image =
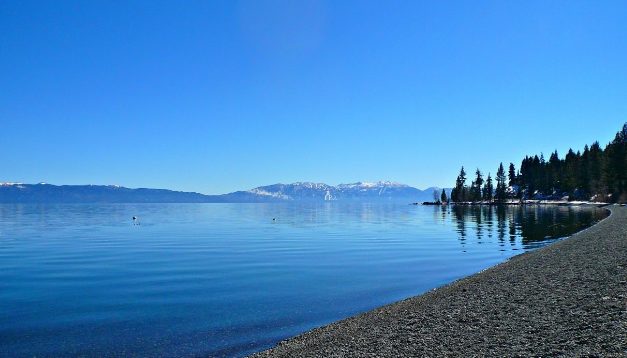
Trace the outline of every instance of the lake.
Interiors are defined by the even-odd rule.
[[[313,204],[190,204],[0,205],[0,356],[241,356],[270,347],[279,341],[315,327],[423,292],[494,265],[520,253],[538,248],[586,227],[608,215],[605,209],[549,206],[507,207],[441,207],[386,204],[329,203]],[[137,215],[139,225],[133,225],[132,217]]]

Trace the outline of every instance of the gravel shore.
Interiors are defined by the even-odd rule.
[[[308,332],[280,343],[272,349],[255,354],[254,357],[358,357],[457,356],[612,356],[627,357],[627,207],[611,206],[612,213],[607,219],[567,239],[538,250],[517,256],[502,264],[421,295],[373,310]]]

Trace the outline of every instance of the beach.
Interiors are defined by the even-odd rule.
[[[627,356],[627,207],[608,206],[612,213],[608,218],[566,239],[537,250],[516,256],[505,262],[481,272],[428,292],[345,319],[281,342],[275,348],[252,355],[256,357],[365,357],[438,356]]]

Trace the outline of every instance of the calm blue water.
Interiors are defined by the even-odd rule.
[[[254,204],[4,205],[0,205],[0,356],[240,356],[272,346],[275,342],[315,327],[388,303],[417,294],[506,260],[510,257],[566,235],[606,216],[605,210],[566,208],[490,208],[468,207],[448,208],[398,205],[333,203],[324,205]],[[141,225],[132,225],[131,216],[139,216]]]

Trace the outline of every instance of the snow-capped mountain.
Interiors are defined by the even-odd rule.
[[[377,182],[359,182],[333,186],[322,183],[304,182],[298,182],[290,184],[276,184],[220,195],[206,195],[198,193],[182,192],[160,189],[152,189],[144,188],[134,189],[113,185],[63,185],[59,186],[42,183],[38,184],[6,183],[0,183],[0,203],[108,203],[169,202],[188,203],[192,202],[201,203],[220,202],[224,203],[249,202],[331,201],[393,201],[410,202],[433,201],[433,191],[441,192],[440,188],[432,188],[421,190],[403,184],[386,181]],[[446,194],[450,194],[449,188]]]
[[[289,184],[277,184],[259,187],[246,191],[242,191],[224,195],[234,201],[296,201],[300,200],[317,201],[409,201],[433,201],[433,190],[442,191],[437,188],[430,188],[424,191],[404,184],[387,181],[379,181],[377,182],[360,182],[344,184],[333,186],[322,183],[300,182]]]

